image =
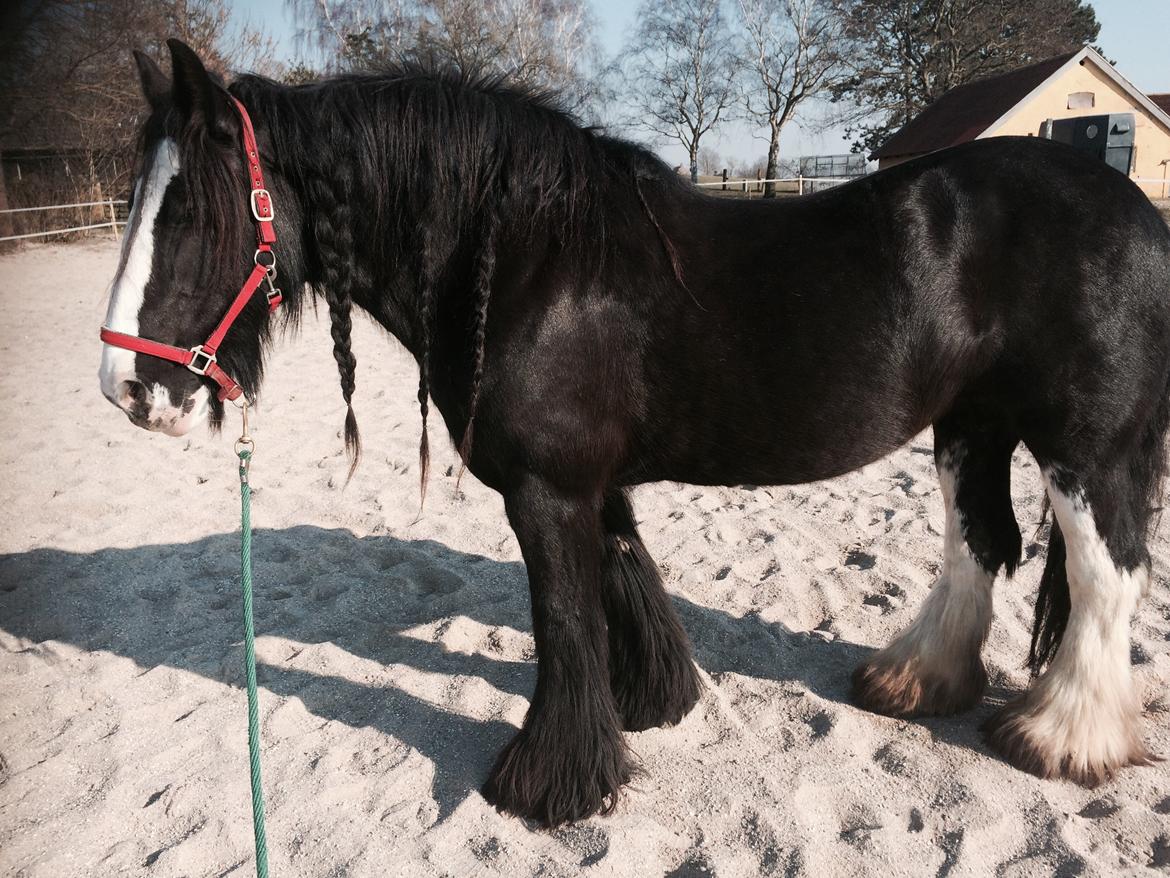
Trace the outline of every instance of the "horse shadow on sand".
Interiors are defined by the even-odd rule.
[[[483,651],[458,652],[410,631],[465,616],[489,630],[501,626],[530,633],[529,600],[524,566],[456,551],[432,540],[406,541],[386,536],[357,537],[346,530],[302,526],[255,532],[256,633],[306,644],[325,643],[380,665],[400,664],[424,672],[481,679],[499,691],[529,697],[535,682],[535,659],[506,660]],[[0,556],[0,629],[31,644],[53,640],[91,651],[102,650],[131,659],[145,671],[163,664],[236,686],[241,685],[237,534],[222,534],[191,542],[76,553],[49,548]],[[355,727],[372,727],[418,751],[434,763],[433,792],[443,819],[485,780],[495,754],[516,730],[501,720],[480,721],[425,701],[395,686],[369,685],[262,661],[259,667],[260,686],[279,696],[298,698],[313,715]],[[676,596],[672,597],[692,641],[696,663],[716,681],[728,673],[801,685],[820,699],[848,705],[850,672],[872,649],[763,621],[755,614],[739,617]],[[1007,694],[995,690],[976,716],[917,720],[936,740],[986,753],[977,731],[978,720]]]

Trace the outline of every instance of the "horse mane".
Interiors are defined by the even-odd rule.
[[[310,292],[328,303],[336,361],[346,406],[345,441],[353,472],[360,456],[360,440],[352,405],[357,360],[351,349],[351,308],[377,284],[366,265],[411,268],[419,281],[417,314],[409,331],[421,364],[418,396],[423,425],[420,447],[420,479],[424,499],[429,463],[427,421],[435,327],[449,264],[458,253],[470,254],[470,383],[466,429],[457,447],[465,466],[470,457],[483,370],[492,282],[501,242],[516,244],[538,233],[554,235],[560,257],[570,259],[577,276],[597,275],[604,266],[614,194],[619,191],[631,210],[645,212],[663,235],[636,183],[641,179],[681,187],[677,176],[647,150],[580,124],[553,93],[512,83],[496,75],[471,75],[446,66],[411,61],[377,73],[340,75],[305,85],[287,86],[253,75],[242,75],[229,86],[268,137],[275,167],[302,194],[315,245],[298,255],[314,279]],[[200,161],[198,189],[207,220],[216,228],[241,230],[239,206],[246,197],[242,178],[223,163]],[[304,299],[301,290],[285,290],[294,321]],[[188,143],[183,152],[200,150],[200,144]],[[355,259],[355,247],[371,259]]]

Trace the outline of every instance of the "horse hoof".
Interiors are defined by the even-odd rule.
[[[550,828],[599,814],[609,814],[617,804],[621,786],[629,781],[635,770],[621,737],[607,738],[591,735],[571,735],[558,741],[538,740],[525,729],[517,734],[501,753],[482,791],[484,798],[500,812],[531,820],[544,827]]]
[[[878,653],[873,660],[859,666],[852,675],[852,699],[858,706],[876,713],[897,717],[956,714],[970,709],[979,703],[986,688],[987,676],[982,661],[978,659],[948,675],[941,669],[926,670],[917,659],[897,659]]]
[[[1146,765],[1158,760],[1149,751],[1139,737],[1137,717],[1099,715],[1087,720],[1082,716],[1069,723],[1062,722],[1052,706],[1031,695],[1025,695],[1007,704],[984,722],[982,729],[987,745],[1013,766],[1041,778],[1067,780],[1092,789],[1111,780],[1118,770],[1131,765]]]

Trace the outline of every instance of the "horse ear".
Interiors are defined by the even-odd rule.
[[[207,71],[197,54],[183,42],[173,38],[166,41],[171,53],[174,79],[174,101],[179,112],[189,125],[204,125],[214,134],[223,137],[232,137],[232,118],[226,90],[215,81]]]
[[[171,90],[171,83],[156,62],[146,54],[138,50],[134,50],[133,54],[137,67],[144,96],[152,108],[158,109],[166,102]]]

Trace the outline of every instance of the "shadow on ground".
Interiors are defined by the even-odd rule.
[[[484,625],[530,631],[528,591],[523,566],[459,552],[432,541],[403,541],[384,536],[356,537],[348,531],[301,526],[280,530],[260,530],[255,533],[256,632],[308,644],[328,642],[356,656],[384,665],[401,664],[427,672],[480,678],[501,691],[528,697],[535,680],[535,662],[507,660],[480,652],[465,654],[403,632],[462,616]],[[33,643],[57,641],[125,656],[146,670],[163,664],[237,686],[241,683],[237,570],[238,536],[225,533],[194,542],[75,553],[48,548],[0,556],[0,629]],[[444,817],[484,780],[494,756],[515,730],[501,721],[481,722],[425,702],[398,688],[368,685],[273,664],[260,665],[260,685],[277,695],[297,698],[316,716],[358,727],[372,727],[416,749],[435,764],[434,793]],[[847,704],[850,671],[872,650],[840,639],[832,641],[765,622],[755,615],[738,617],[677,597],[673,598],[694,645],[695,659],[716,680],[730,672],[766,680],[797,681],[820,698]],[[920,721],[937,740],[986,752],[977,734],[978,716]]]

